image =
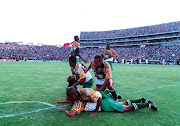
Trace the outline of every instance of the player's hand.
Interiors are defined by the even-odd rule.
[[[83,61],[86,63],[88,63],[88,61]]]
[[[54,103],[59,104],[63,103],[65,102],[59,101],[58,101]]]
[[[76,86],[74,83],[71,87],[75,88]]]
[[[89,116],[96,116],[98,112],[90,112]]]
[[[68,111],[64,108],[63,107],[60,111],[64,112]]]
[[[67,82],[70,82],[71,80],[71,76],[69,76],[67,80]]]
[[[94,89],[97,91],[100,91],[100,89],[98,88]]]
[[[84,72],[87,73],[87,71],[88,70],[84,69]]]

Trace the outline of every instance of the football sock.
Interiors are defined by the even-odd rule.
[[[113,96],[114,100],[117,100],[118,97],[117,94],[114,88],[114,90],[111,90],[112,97]],[[109,91],[110,91],[110,90]]]
[[[131,105],[133,103],[140,103],[141,101],[141,99],[138,99],[134,100],[129,100],[125,101],[129,104],[127,105]]]
[[[149,104],[147,103],[132,103],[133,109],[135,110],[144,108],[149,107]]]

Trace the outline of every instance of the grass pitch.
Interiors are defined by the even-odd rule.
[[[9,125],[14,125],[18,126],[23,125],[45,125],[49,126],[54,125],[79,125],[77,126],[100,125],[106,126],[113,125],[113,126],[120,125],[150,125],[148,126],[157,125],[180,125],[180,66],[142,65],[128,65],[114,64],[113,79],[114,77],[114,86],[116,90],[122,97],[122,101],[129,99],[136,99],[142,97],[146,97],[147,100],[152,100],[158,108],[157,112],[150,109],[140,109],[140,110],[123,113],[109,112],[99,112],[97,116],[93,117],[89,117],[89,112],[84,112],[72,118],[68,117],[62,112],[58,112],[65,104],[59,105],[59,109],[53,106],[55,101],[65,101],[65,93],[67,85],[66,79],[71,73],[70,68],[68,63],[40,62],[0,62],[0,126]],[[68,109],[72,108],[68,105],[63,107]],[[19,101],[28,101],[26,102],[19,103]],[[92,88],[95,88],[95,82]],[[94,77],[92,70],[90,71]],[[90,64],[86,64],[87,67]],[[77,87],[81,89],[81,86]],[[37,102],[30,102],[35,101]]]

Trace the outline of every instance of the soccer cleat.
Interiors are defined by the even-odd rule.
[[[146,98],[145,97],[141,97],[143,98],[140,98],[140,103],[145,103]]]
[[[122,99],[122,98],[118,93],[117,95],[118,99]]]
[[[150,108],[156,111],[157,111],[157,107],[155,106],[151,100],[150,100],[146,103],[148,103]]]

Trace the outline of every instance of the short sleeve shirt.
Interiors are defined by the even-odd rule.
[[[81,112],[81,111],[85,110],[85,102],[90,102],[94,103],[97,102],[98,98],[99,100],[99,96],[95,90],[90,88],[82,88],[81,90],[80,88],[81,99],[75,102],[71,110],[76,110],[77,114],[80,114]]]
[[[103,55],[105,59],[106,59],[110,58],[115,56],[113,55],[117,56],[117,53],[113,50],[115,49],[110,48],[109,50],[103,49],[102,55]]]
[[[81,64],[78,62],[77,61],[75,68],[71,68],[72,74],[76,77],[74,78],[78,81],[84,78],[86,78],[86,75],[83,69]]]
[[[111,79],[112,77],[112,71],[108,62],[104,61],[103,62],[102,67],[100,68],[95,68],[95,64],[93,60],[91,63],[91,67],[93,70],[96,78],[98,79],[102,79],[106,78],[107,79]]]

